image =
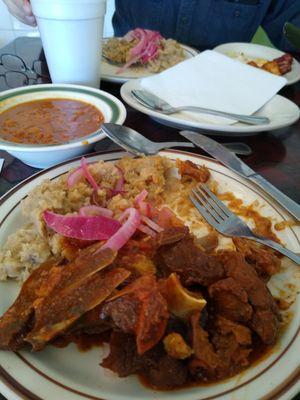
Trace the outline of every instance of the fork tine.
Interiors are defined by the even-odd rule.
[[[213,219],[211,215],[207,213],[205,209],[200,204],[197,199],[195,199],[190,193],[190,199],[199,212],[208,223],[216,229],[217,229],[217,222]]]
[[[193,194],[202,205],[205,209],[216,221],[216,222],[221,223],[223,220],[216,212],[214,208],[210,203],[208,200],[207,196],[203,193],[199,187],[197,187],[192,189]]]
[[[230,217],[232,214],[232,212],[224,205],[222,201],[220,201],[208,187],[204,184],[202,184],[200,183],[199,185],[208,195],[211,199],[213,199],[217,206],[222,210],[225,215],[225,218]]]
[[[218,205],[210,196],[205,189],[206,189],[206,186],[203,184],[199,184],[196,188],[202,195],[210,206],[217,214],[218,215],[221,222],[225,219],[227,218],[227,216],[219,206],[218,208]]]

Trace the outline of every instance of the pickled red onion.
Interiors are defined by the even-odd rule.
[[[144,233],[152,237],[155,237],[156,236],[156,232],[155,232],[147,226],[143,224],[140,224],[138,228],[138,230],[139,230]]]
[[[140,61],[144,64],[153,59],[157,57],[159,48],[161,47],[160,43],[163,38],[159,32],[140,28],[136,28],[126,34],[124,38],[129,41],[136,39],[140,41],[130,50],[130,55],[129,59],[124,66],[117,70],[117,74],[124,72],[130,66],[138,61]]]
[[[117,166],[115,166],[118,171],[120,176],[114,189],[114,192],[122,192],[124,189],[124,184],[125,180],[124,178],[124,174],[122,170],[122,169]]]
[[[139,226],[141,221],[140,214],[135,208],[129,208],[124,212],[123,217],[128,216],[127,220],[121,227],[100,249],[109,248],[113,250],[117,251],[126,244],[129,239],[133,236]]]
[[[86,160],[83,156],[81,159],[81,167],[83,171],[83,173],[85,177],[89,182],[95,191],[96,191],[100,188],[99,187],[95,180],[89,171],[88,166],[87,162],[86,164]]]
[[[81,180],[84,175],[83,176],[83,171],[82,167],[79,167],[77,168],[69,174],[67,180],[67,184],[68,188],[72,188],[75,185]]]
[[[89,206],[84,206],[79,209],[79,215],[86,216],[101,215],[110,218],[113,216],[113,211],[106,208],[95,205],[87,205]]]
[[[161,232],[165,229],[163,228],[159,225],[147,217],[143,215],[142,217],[141,215],[141,220],[153,230],[157,232]]]
[[[119,229],[121,225],[117,220],[100,215],[89,216],[75,215],[62,215],[49,211],[44,211],[43,216],[45,223],[46,221],[47,226],[63,236],[83,240],[106,240],[112,237]]]

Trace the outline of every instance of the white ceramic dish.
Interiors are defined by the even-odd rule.
[[[252,43],[227,43],[218,46],[214,48],[214,50],[228,56],[232,54],[239,54],[243,53],[246,57],[255,58],[261,58],[270,61],[283,55],[285,53],[275,48],[256,44]],[[295,59],[293,59],[292,67],[291,71],[284,75],[283,75],[287,80],[287,85],[290,85],[300,80],[300,66],[299,62]]]
[[[294,302],[288,311],[290,321],[282,332],[277,343],[270,353],[244,372],[232,378],[214,384],[163,392],[152,390],[143,386],[135,376],[120,378],[99,366],[100,361],[107,349],[97,348],[85,353],[79,352],[73,344],[61,349],[50,346],[38,353],[0,351],[0,392],[10,400],[29,399],[58,400],[82,400],[86,399],[103,400],[224,400],[242,399],[247,400],[274,399],[289,400],[300,391],[299,353],[300,341],[300,300],[299,267],[285,258],[283,271],[272,277],[269,286],[274,295],[289,296]],[[246,204],[257,201],[261,214],[272,218],[276,222],[289,219],[288,214],[255,186],[212,159],[177,151],[164,151],[160,154],[173,158],[188,159],[196,163],[206,165],[210,170],[213,178],[217,180],[220,192],[231,191]],[[20,209],[20,201],[35,187],[46,178],[53,179],[79,165],[80,161],[79,158],[40,172],[24,181],[5,195],[0,201],[0,248],[8,235],[18,229],[24,222]],[[11,305],[20,288],[15,282],[0,282],[0,315]],[[300,252],[300,227],[293,227],[277,233],[281,240],[293,251]],[[89,161],[104,160],[116,160],[123,156],[124,152],[113,152],[88,155]]]
[[[140,67],[130,67],[125,71],[117,75],[117,71],[119,68],[119,66],[114,65],[106,61],[102,57],[101,68],[101,80],[118,83],[123,83],[129,80],[140,78],[154,74],[146,70],[146,68]],[[184,48],[185,58],[187,59],[191,58],[197,55],[199,52],[195,49],[185,45],[180,45]],[[108,40],[108,38],[104,40]]]
[[[5,110],[20,103],[36,100],[54,98],[62,98],[82,100],[93,105],[101,111],[104,117],[105,122],[113,122],[122,125],[126,117],[126,110],[122,102],[112,95],[100,90],[78,85],[60,84],[44,84],[24,87],[5,91],[0,94],[0,113]],[[5,150],[28,165],[38,168],[45,168],[71,158],[91,151],[95,143],[103,139],[106,135],[99,130],[85,137],[81,138],[65,143],[57,145],[30,145],[14,143],[1,140],[1,131],[0,134],[0,149]]]
[[[215,124],[197,120],[192,120],[191,114],[182,112],[169,115],[165,115],[159,112],[150,109],[140,104],[131,94],[132,89],[143,89],[139,79],[130,81],[122,85],[121,90],[121,96],[125,102],[135,109],[153,118],[162,124],[180,129],[206,130],[206,134],[211,135],[234,136],[247,136],[256,134],[260,132],[278,129],[292,124],[298,120],[300,115],[299,107],[289,100],[277,94],[257,112],[253,115],[259,115],[269,117],[270,123],[266,125],[248,125],[240,122],[230,125]]]

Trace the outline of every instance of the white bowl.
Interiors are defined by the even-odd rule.
[[[0,113],[18,104],[30,101],[55,98],[64,98],[84,101],[93,105],[101,111],[104,117],[104,122],[111,122],[122,125],[126,117],[126,109],[122,102],[112,95],[104,91],[83,86],[67,84],[44,84],[18,88],[5,91],[0,94]],[[1,131],[0,134],[0,149],[6,151],[26,164],[38,168],[46,168],[60,162],[91,151],[95,143],[107,137],[99,128],[99,130],[87,136],[82,137],[75,140],[56,145],[20,144],[1,140]]]

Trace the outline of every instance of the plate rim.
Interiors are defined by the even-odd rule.
[[[126,82],[121,86],[120,93],[123,101],[136,110],[154,119],[161,124],[173,127],[177,125],[178,129],[192,129],[200,130],[204,129],[207,130],[206,134],[215,134],[216,131],[220,136],[222,133],[240,136],[246,133],[246,135],[275,130],[289,126],[296,122],[300,116],[300,109],[297,104],[283,96],[277,94],[271,98],[267,104],[279,98],[280,100],[285,102],[295,109],[295,116],[288,122],[283,122],[275,126],[271,126],[271,124],[265,125],[245,125],[241,126],[233,124],[229,125],[215,124],[195,121],[191,121],[172,117],[172,115],[166,115],[150,109],[137,102],[130,94],[131,89],[141,89],[142,87],[140,83],[141,79],[135,79]]]
[[[242,45],[246,47],[252,47],[253,49],[256,47],[263,49],[270,49],[275,51],[279,53],[279,57],[287,53],[275,47],[268,46],[257,43],[237,42],[228,42],[226,43],[220,44],[213,48],[214,51],[218,51],[219,53],[219,49],[224,48],[228,45],[234,45],[238,46]],[[296,72],[299,72],[298,73],[295,77],[291,79],[286,78],[287,80],[286,86],[292,85],[300,80],[300,65],[299,61],[295,58],[293,56],[293,62],[295,63],[296,67]]]
[[[222,174],[260,195],[270,206],[278,212],[283,219],[288,218],[283,208],[273,200],[268,198],[267,194],[253,184],[230,170],[220,162],[210,157],[205,156],[186,151],[169,149],[159,153],[163,155],[168,154],[174,155],[179,154],[201,160],[206,160],[215,164],[223,167],[224,171],[216,171]],[[9,399],[24,399],[24,397],[20,397],[25,395],[27,399],[38,400],[42,399],[14,379],[0,364],[0,383],[3,384],[8,394],[18,395],[18,397],[9,397]],[[282,395],[289,399],[299,384],[300,368],[294,370],[287,378],[263,397],[264,400],[268,400],[283,399]],[[75,161],[79,161],[82,156],[79,156],[55,165],[43,170],[39,171],[18,184],[6,193],[0,199],[0,206],[5,202],[21,188],[37,178],[51,171]],[[248,384],[263,374],[275,364],[290,348],[296,339],[300,332],[300,324],[294,335],[286,346],[272,363],[265,368],[256,375],[243,383],[219,394],[208,397],[204,400],[219,398],[224,395],[234,391]],[[111,155],[113,160],[118,159],[120,156],[128,154],[122,150],[105,150],[87,154],[86,157],[89,158],[99,156]],[[59,383],[59,386],[72,392],[89,399],[106,400],[99,397],[94,397],[78,391]],[[300,236],[296,234],[292,228],[291,230],[295,236],[300,245]],[[20,200],[15,206],[8,211],[7,217],[20,202]],[[45,377],[49,382],[49,377],[36,371],[40,375]],[[0,224],[1,227],[6,217]],[[230,175],[225,173],[229,171]],[[56,174],[52,179],[58,176]],[[53,381],[50,376],[50,381]]]

